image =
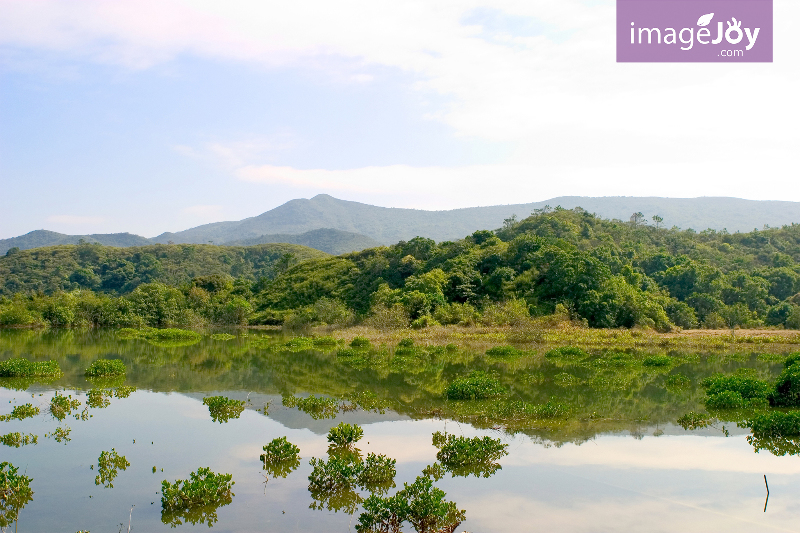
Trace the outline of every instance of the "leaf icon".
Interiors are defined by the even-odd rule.
[[[710,13],[700,17],[698,20],[697,25],[703,27],[708,25],[711,21],[713,19],[714,13]]]

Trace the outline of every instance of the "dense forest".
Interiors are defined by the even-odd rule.
[[[433,324],[504,324],[530,316],[565,313],[591,327],[644,327],[664,331],[679,328],[773,327],[800,328],[800,224],[744,233],[667,229],[656,216],[649,225],[639,213],[626,222],[602,219],[581,209],[545,208],[521,221],[509,218],[501,229],[478,231],[458,241],[440,242],[420,237],[392,245],[334,257],[291,245],[228,247],[201,245],[165,245],[120,249],[87,244],[10,252],[0,260],[0,323],[9,325],[34,323],[161,326],[223,323],[304,325],[322,323],[347,325],[356,321],[424,327]]]

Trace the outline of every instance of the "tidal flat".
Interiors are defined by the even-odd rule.
[[[0,330],[0,365],[14,375],[0,378],[0,418],[0,459],[28,477],[32,500],[16,503],[7,496],[0,519],[17,518],[18,531],[110,531],[160,531],[198,528],[219,531],[393,531],[365,520],[371,505],[396,498],[413,503],[423,493],[441,503],[440,521],[418,520],[438,510],[398,510],[402,531],[709,531],[794,530],[800,493],[800,438],[794,425],[795,407],[774,399],[791,400],[796,344],[780,338],[746,342],[747,337],[664,341],[634,332],[589,332],[521,343],[491,332],[474,338],[405,332],[382,337],[360,330],[289,335],[275,331],[236,330],[167,335],[140,334],[132,330]],[[197,502],[180,495],[201,479]]]

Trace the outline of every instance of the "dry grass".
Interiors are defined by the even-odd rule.
[[[324,332],[348,343],[355,337],[366,337],[373,345],[396,345],[401,339],[410,338],[420,345],[438,345],[455,344],[463,348],[483,351],[493,346],[509,343],[522,348],[535,349],[544,345],[571,345],[589,348],[612,348],[616,349],[633,348],[679,349],[693,351],[710,351],[725,350],[744,345],[759,345],[759,350],[774,349],[784,351],[800,345],[800,332],[784,330],[737,330],[734,336],[727,330],[692,330],[664,333],[641,329],[591,329],[565,321],[556,324],[532,320],[527,323],[515,326],[473,326],[469,327],[453,326],[435,326],[417,330],[411,329],[382,330],[362,325]]]

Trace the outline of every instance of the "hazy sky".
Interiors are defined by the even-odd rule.
[[[74,234],[128,231],[148,236],[214,221],[251,217],[292,199],[321,193],[379,205],[435,209],[538,201],[561,195],[725,196],[799,201],[800,41],[791,25],[800,18],[800,1],[775,0],[775,63],[767,64],[615,64],[615,5],[613,0],[289,1],[204,0],[68,1],[0,0],[0,239],[42,228]]]

